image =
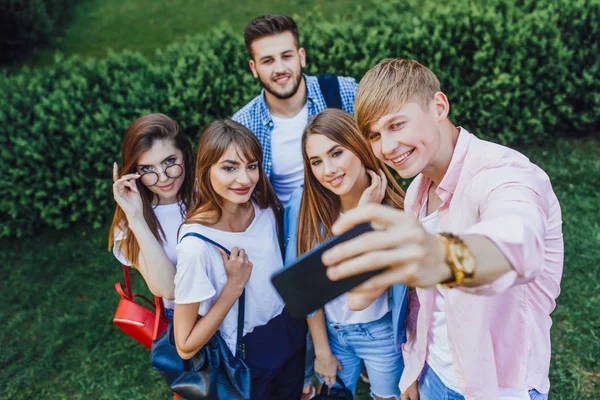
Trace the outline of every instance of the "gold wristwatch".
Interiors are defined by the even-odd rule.
[[[446,262],[452,271],[453,277],[449,280],[438,284],[438,286],[447,287],[449,288],[461,285],[466,279],[467,281],[473,277],[475,268],[475,260],[469,248],[462,239],[450,233],[441,233],[437,235],[445,245],[446,253]]]

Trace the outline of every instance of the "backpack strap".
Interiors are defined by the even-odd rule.
[[[243,342],[243,332],[245,312],[245,289],[244,289],[238,300],[238,316],[237,333],[236,354],[236,358],[245,359],[245,345]],[[229,257],[232,253],[226,248],[220,244],[205,236],[195,232],[189,232],[184,235],[180,240],[180,241],[187,237],[195,237],[214,245],[223,250]]]
[[[317,77],[319,85],[327,106],[327,108],[335,108],[342,109],[342,100],[341,98],[338,77],[334,75],[322,75]]]

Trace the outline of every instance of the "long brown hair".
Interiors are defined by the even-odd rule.
[[[257,204],[260,209],[271,207],[278,221],[281,222],[282,212],[282,207],[265,173],[263,166],[263,154],[260,142],[248,128],[232,120],[222,120],[210,123],[202,133],[198,145],[196,169],[196,183],[198,190],[198,200],[195,207],[189,211],[185,224],[197,223],[213,225],[219,221],[223,214],[223,199],[214,189],[210,180],[210,168],[217,163],[230,144],[234,144],[248,161],[258,161],[259,180],[251,196],[252,200]]]
[[[333,108],[325,110],[313,118],[304,130],[302,138],[302,151],[304,166],[304,187],[301,202],[299,216],[297,242],[297,254],[300,255],[310,250],[317,244],[331,237],[331,227],[340,214],[341,204],[339,196],[322,186],[312,172],[306,148],[306,144],[309,136],[317,134],[323,135],[347,149],[359,158],[366,168],[376,172],[383,170],[387,179],[387,187],[383,201],[394,208],[403,209],[404,205],[404,193],[384,164],[375,157],[368,143],[359,132],[354,118],[347,112]]]
[[[169,141],[183,154],[184,179],[177,195],[181,206],[182,217],[185,217],[185,212],[193,206],[194,196],[194,164],[192,148],[190,141],[175,121],[163,114],[156,113],[142,116],[132,123],[126,132],[122,142],[121,159],[121,168],[119,178],[127,174],[136,172],[138,161],[142,154],[151,149],[155,142],[161,140]],[[130,232],[126,215],[117,204],[108,238],[109,250],[113,248],[115,233],[120,230],[125,234],[125,238],[119,242],[119,249],[133,265],[137,265],[140,248],[135,236]],[[155,195],[138,178],[136,185],[142,200],[144,218],[154,236],[161,244],[165,239],[163,230],[155,214],[152,206]]]

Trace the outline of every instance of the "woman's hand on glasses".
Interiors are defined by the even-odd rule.
[[[138,173],[127,174],[120,178],[118,176],[118,167],[117,163],[114,163],[113,168],[113,191],[114,199],[126,215],[128,219],[131,223],[131,219],[139,216],[143,216],[143,203],[135,181],[141,177]]]

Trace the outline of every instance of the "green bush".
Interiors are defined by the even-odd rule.
[[[7,61],[22,56],[36,46],[51,42],[60,31],[70,13],[74,0],[0,0],[0,61]]]
[[[308,50],[308,74],[333,73],[359,78],[380,59],[387,57],[415,58],[431,68],[439,77],[452,105],[451,114],[453,120],[479,135],[505,144],[538,143],[552,138],[558,132],[575,135],[600,131],[600,60],[597,56],[600,42],[600,0],[560,0],[556,1],[498,0],[464,3],[452,0],[445,5],[396,0],[378,3],[374,9],[357,11],[351,20],[329,20],[321,14],[299,20],[302,45]],[[152,62],[135,53],[113,54],[105,60],[67,59],[45,69],[25,69],[14,76],[0,75],[0,169],[4,174],[0,192],[0,237],[29,234],[42,227],[61,229],[78,222],[99,226],[115,208],[111,196],[111,165],[118,157],[122,135],[129,124],[143,113],[163,112],[175,118],[194,140],[208,122],[217,118],[226,118],[258,93],[261,88],[248,71],[248,59],[240,33],[221,26],[209,34],[192,37],[157,54]]]

